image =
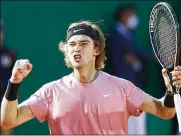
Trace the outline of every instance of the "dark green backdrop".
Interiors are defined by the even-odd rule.
[[[108,34],[108,30],[109,26],[113,24],[113,18],[112,16],[115,9],[119,4],[127,4],[131,3],[138,9],[138,13],[140,16],[140,26],[136,32],[137,36],[137,41],[142,48],[151,48],[150,41],[149,42],[148,24],[150,12],[156,2],[154,1],[130,1],[126,2],[120,1],[56,1],[52,2],[48,1],[26,1],[28,2],[20,1],[1,1],[1,13],[6,23],[5,31],[6,35],[5,42],[10,46],[16,51],[18,59],[22,58],[26,58],[30,60],[34,66],[32,71],[30,75],[23,82],[20,89],[19,98],[19,103],[26,99],[39,88],[44,84],[51,81],[59,78],[70,72],[72,70],[65,67],[62,54],[58,50],[58,43],[65,38],[65,33],[68,25],[74,21],[85,20],[90,20],[95,22],[104,20],[100,26],[103,30],[105,34]],[[20,126],[15,129],[15,134],[49,134],[48,126],[46,122],[41,124],[35,119]],[[170,121],[165,121],[152,116],[148,114],[148,134],[170,134],[171,128]],[[149,79],[150,85],[143,90],[153,95],[157,95],[157,84],[155,80],[157,73],[153,70],[157,68],[154,63],[150,62],[150,72]],[[180,1],[175,2],[169,2],[175,9],[179,9]]]

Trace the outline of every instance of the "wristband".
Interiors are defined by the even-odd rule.
[[[5,94],[5,98],[9,101],[13,101],[17,99],[18,95],[18,89],[20,85],[20,83],[15,84],[10,82],[9,80],[8,84]]]
[[[175,106],[174,102],[174,98],[172,94],[171,96],[167,91],[164,97],[164,105],[169,108],[174,108]]]

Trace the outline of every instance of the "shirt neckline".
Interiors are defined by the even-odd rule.
[[[82,83],[76,80],[73,75],[73,72],[69,75],[71,80],[76,84],[85,86],[90,85],[96,84],[100,79],[101,75],[102,75],[102,71],[99,71],[99,73],[96,79],[91,82],[87,83]]]

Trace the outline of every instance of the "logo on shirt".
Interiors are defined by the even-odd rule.
[[[113,95],[111,94],[103,94],[104,97],[107,97]]]

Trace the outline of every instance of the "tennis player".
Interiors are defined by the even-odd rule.
[[[105,54],[104,52],[105,40],[103,34],[99,27],[91,22],[87,21],[80,21],[82,22],[77,22],[70,25],[67,31],[67,37],[65,42],[61,42],[59,45],[60,50],[64,53],[66,65],[73,68],[73,72],[68,75],[44,85],[28,99],[22,103],[18,105],[18,89],[23,79],[29,74],[32,69],[32,64],[27,60],[17,60],[12,73],[1,107],[2,112],[1,115],[1,125],[5,128],[13,128],[36,117],[41,122],[48,120],[50,134],[119,134],[128,134],[128,120],[130,116],[139,116],[144,111],[164,119],[169,119],[173,117],[175,113],[173,98],[173,96],[167,94],[167,90],[165,96],[161,99],[157,99],[145,93],[129,81],[108,74],[100,70],[104,67]],[[181,67],[179,66],[172,71],[173,85],[181,87]],[[164,68],[162,72],[165,83],[168,89],[171,86],[167,77],[167,72]]]

